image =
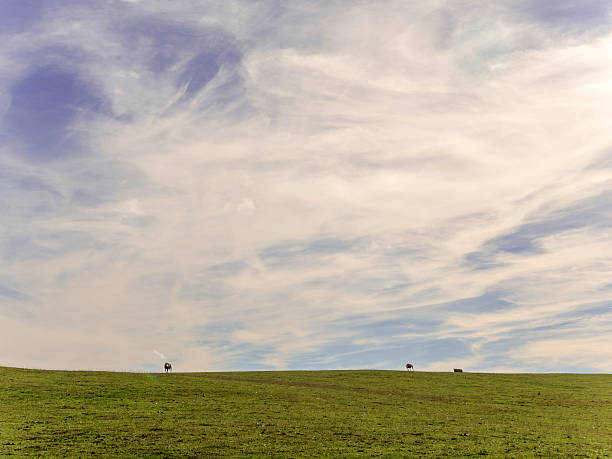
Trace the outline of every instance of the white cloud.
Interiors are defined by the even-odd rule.
[[[153,350],[153,354],[159,358],[160,359],[165,360],[166,358],[164,354],[156,350]]]
[[[567,372],[574,368],[588,369],[592,371],[608,372],[612,365],[612,340],[609,336],[595,336],[541,340],[531,342],[514,350],[511,354],[516,361],[520,361],[524,365],[539,368],[544,366],[549,371]]]
[[[35,342],[38,324],[45,323],[64,340],[89,342],[87,330],[97,329],[101,339],[85,348],[108,368],[143,368],[155,347],[184,370],[304,366],[305,358],[341,368],[362,349],[372,349],[366,367],[390,361],[385,352],[399,343],[462,339],[481,345],[452,361],[437,351],[423,355],[425,369],[443,369],[456,364],[477,368],[525,368],[491,344],[502,338],[527,340],[524,350],[531,369],[546,364],[548,348],[532,327],[563,323],[608,300],[610,219],[603,196],[609,188],[609,173],[587,168],[612,144],[609,127],[612,35],[551,37],[549,30],[519,19],[500,3],[464,2],[460,9],[444,2],[421,4],[293,5],[276,12],[273,7],[232,2],[222,5],[178,1],[126,3],[124,15],[137,21],[159,20],[167,34],[179,26],[230,42],[237,62],[227,62],[193,98],[181,103],[188,85],[177,81],[187,62],[204,51],[190,41],[180,51],[181,59],[155,53],[153,35],[121,36],[121,22],[101,11],[60,10],[34,30],[15,35],[0,51],[0,107],[8,104],[12,82],[31,64],[28,57],[49,45],[80,47],[87,58],[71,63],[108,95],[114,115],[87,124],[89,154],[46,164],[29,163],[6,147],[0,150],[3,218],[0,284],[28,294],[25,308],[31,315],[14,324]],[[11,362],[54,367],[88,365],[86,353],[62,354],[61,348],[42,346],[39,361],[25,348],[11,348]],[[509,306],[434,312],[436,304],[481,296],[497,290]],[[418,332],[408,327],[374,338],[377,317],[407,325],[417,312],[436,325]],[[371,328],[353,329],[351,319],[360,313],[370,317]],[[523,246],[514,251],[500,248],[502,238]],[[467,255],[476,253],[490,265],[479,268]],[[603,371],[607,359],[580,363]],[[584,353],[599,340],[579,342]],[[144,350],[121,354],[116,346]],[[2,316],[15,313],[13,298]],[[585,218],[579,206],[594,208]],[[207,63],[190,80],[204,75]],[[611,331],[602,325],[599,337]]]
[[[237,212],[240,214],[247,215],[251,215],[256,212],[256,207],[252,200],[247,198],[244,198],[237,206]]]

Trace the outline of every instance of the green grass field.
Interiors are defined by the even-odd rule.
[[[157,455],[183,457],[228,456],[298,457],[303,456],[353,457],[358,456],[468,456],[483,455],[504,457],[563,456],[611,457],[612,453],[612,375],[435,373],[388,371],[256,372],[153,374],[24,370],[0,367],[0,456],[148,456]]]

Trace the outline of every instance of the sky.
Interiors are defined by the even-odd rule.
[[[612,9],[608,0],[303,1],[105,0],[1,0],[0,11],[0,365],[32,368],[161,371],[166,360],[178,371],[369,369],[401,369],[410,361],[417,370],[511,372],[612,372]]]

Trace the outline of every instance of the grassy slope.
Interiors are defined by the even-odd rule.
[[[145,374],[24,370],[0,367],[0,455],[128,455],[203,456],[207,455],[306,456],[446,455],[551,456],[612,456],[612,375],[510,375],[367,371],[205,373],[157,375]]]

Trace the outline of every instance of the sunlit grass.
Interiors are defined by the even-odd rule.
[[[0,367],[0,455],[53,455],[58,456],[123,455],[199,457],[213,455],[244,456],[399,456],[424,455],[443,456],[489,455],[510,457],[525,456],[578,456],[603,457],[612,455],[612,375],[528,374],[521,375],[376,371],[276,372],[143,374],[129,373],[38,371]]]

